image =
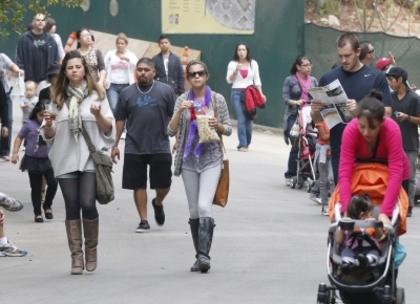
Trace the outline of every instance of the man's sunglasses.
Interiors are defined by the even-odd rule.
[[[371,51],[370,49],[367,53],[370,53],[368,54],[375,52],[375,49],[373,47]]]
[[[200,77],[202,77],[208,74],[207,73],[205,70],[201,70],[201,71],[192,72],[188,72],[187,76],[189,77],[187,78],[195,78],[197,74]]]

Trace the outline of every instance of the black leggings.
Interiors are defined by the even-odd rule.
[[[53,201],[57,191],[58,185],[56,178],[54,177],[54,173],[52,168],[51,168],[41,173],[28,172],[30,182],[31,192],[31,197],[33,205],[35,215],[41,215],[42,186],[43,176],[45,177],[46,181],[48,187],[47,188],[45,200],[43,207],[44,210],[51,208]]]
[[[64,197],[66,213],[66,220],[73,220],[80,219],[80,208],[82,211],[83,218],[90,220],[95,220],[98,216],[98,212],[96,206],[96,181],[94,172],[82,172],[78,171],[71,174],[77,174],[77,178],[59,178],[59,183]]]

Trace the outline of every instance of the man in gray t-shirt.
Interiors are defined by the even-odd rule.
[[[398,124],[401,130],[404,151],[409,161],[411,174],[410,175],[409,189],[408,193],[410,205],[407,216],[411,216],[414,204],[414,200],[416,187],[416,166],[419,148],[419,134],[418,127],[420,124],[420,96],[410,89],[407,83],[408,74],[402,67],[392,67],[386,74],[389,85],[393,91],[391,94],[392,102],[392,108],[395,116],[393,116],[395,120]]]
[[[111,155],[115,163],[120,156],[118,145],[125,123],[127,128],[125,143],[123,177],[123,188],[133,190],[136,205],[141,221],[135,232],[148,232],[150,228],[147,219],[147,169],[150,168],[149,178],[150,182],[150,188],[156,190],[156,196],[152,201],[155,213],[155,219],[158,225],[162,226],[166,220],[162,202],[170,190],[172,173],[171,169],[172,159],[167,128],[170,118],[172,117],[176,96],[172,88],[165,84],[154,80],[155,72],[153,60],[146,58],[141,58],[136,65],[136,71],[138,82],[127,87],[120,94],[115,111],[115,115],[117,132],[116,141],[112,149]]]

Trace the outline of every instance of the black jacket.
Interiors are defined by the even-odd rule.
[[[40,58],[35,58],[36,54],[35,50],[34,41],[32,34],[28,31],[23,34],[19,39],[16,54],[16,63],[20,69],[25,70],[25,82],[31,80],[37,83],[43,80],[47,80],[47,70],[51,63],[56,62],[59,60],[57,43],[54,38],[50,35],[46,33],[46,42],[48,50],[46,58],[42,58],[45,60],[40,60]],[[35,79],[34,68],[38,66],[43,61],[45,61],[44,65],[39,67],[41,70],[41,79]]]
[[[4,87],[1,81],[0,82],[0,118],[2,127],[7,126],[8,126],[8,104],[6,94],[4,90]]]
[[[156,71],[155,80],[162,82],[171,86],[177,95],[181,94],[185,91],[184,86],[184,77],[183,68],[180,61],[179,57],[174,54],[171,51],[169,55],[168,70],[168,76],[166,73],[162,54],[160,53],[153,57],[153,63],[154,61]]]

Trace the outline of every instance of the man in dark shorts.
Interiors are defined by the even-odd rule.
[[[344,33],[337,38],[336,47],[341,66],[323,74],[319,82],[320,87],[325,86],[338,79],[340,82],[349,99],[346,104],[349,111],[354,115],[357,103],[373,89],[380,91],[383,96],[383,101],[385,108],[385,115],[390,117],[392,112],[392,104],[387,80],[384,73],[371,67],[365,65],[360,62],[359,57],[361,50],[359,46],[358,38],[352,33]],[[330,129],[330,136],[331,158],[335,182],[337,185],[338,179],[338,172],[342,134],[346,125],[341,122]],[[323,118],[320,114],[320,110],[324,108],[324,104],[318,100],[313,100],[311,104],[312,109],[311,115],[315,123],[322,122]]]
[[[391,94],[393,110],[395,114],[395,120],[400,127],[403,141],[403,147],[409,161],[410,167],[410,179],[408,193],[410,205],[407,213],[407,217],[412,217],[416,187],[416,167],[419,148],[419,134],[418,127],[420,124],[420,96],[409,88],[407,81],[409,75],[402,67],[393,67],[386,73],[389,85],[393,91]]]
[[[141,58],[136,64],[136,71],[138,82],[127,87],[120,94],[115,113],[117,136],[111,154],[114,162],[121,157],[118,144],[126,122],[126,132],[122,188],[133,190],[135,202],[141,221],[136,231],[140,233],[151,231],[147,218],[147,170],[149,166],[150,189],[156,189],[156,196],[152,201],[156,222],[161,227],[165,221],[165,215],[162,202],[170,190],[172,173],[171,169],[172,161],[169,138],[167,132],[167,127],[173,112],[176,96],[172,88],[168,85],[154,80],[155,70],[153,61],[149,58]]]

